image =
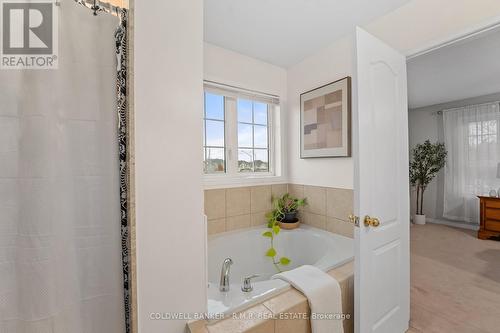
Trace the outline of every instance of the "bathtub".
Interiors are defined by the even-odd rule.
[[[208,241],[208,311],[209,315],[231,314],[249,306],[263,301],[290,288],[289,284],[281,280],[272,280],[271,278],[277,271],[270,259],[264,255],[266,251],[270,246],[270,240],[260,235],[267,229],[263,226],[254,228],[228,232],[209,236]],[[349,238],[305,225],[295,230],[282,230],[275,240],[275,247],[279,256],[286,256],[293,261],[283,269],[289,270],[305,264],[313,265],[325,271],[335,268],[354,259],[353,240]],[[230,273],[230,290],[226,292],[219,292],[219,282],[222,262],[229,257],[233,260]],[[258,273],[258,278],[253,279],[253,292],[241,292],[243,278]]]

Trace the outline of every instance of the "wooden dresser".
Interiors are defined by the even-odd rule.
[[[495,197],[479,196],[480,202],[480,228],[478,232],[478,239],[487,239],[496,236],[500,236],[500,198]]]

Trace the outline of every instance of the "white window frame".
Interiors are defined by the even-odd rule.
[[[282,123],[282,116],[280,104],[278,96],[265,94],[212,82],[205,81],[204,92],[209,92],[224,96],[225,118],[225,145],[226,171],[222,173],[203,174],[204,186],[207,189],[213,188],[232,187],[277,183],[281,183],[285,180],[282,160],[284,155],[283,142],[282,138],[283,132],[281,125]],[[268,104],[268,128],[269,172],[238,172],[238,138],[237,99],[239,98],[262,102]]]

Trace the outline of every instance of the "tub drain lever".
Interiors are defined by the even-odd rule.
[[[251,292],[253,289],[253,287],[251,283],[251,279],[258,277],[260,275],[250,275],[252,276],[245,277],[243,280],[243,284],[241,288],[242,291],[245,292]]]

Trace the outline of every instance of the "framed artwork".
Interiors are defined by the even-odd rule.
[[[339,80],[301,94],[300,99],[301,110],[300,111],[301,132],[300,136],[301,140],[301,158],[332,157],[347,157],[351,156],[351,77],[346,77]]]

